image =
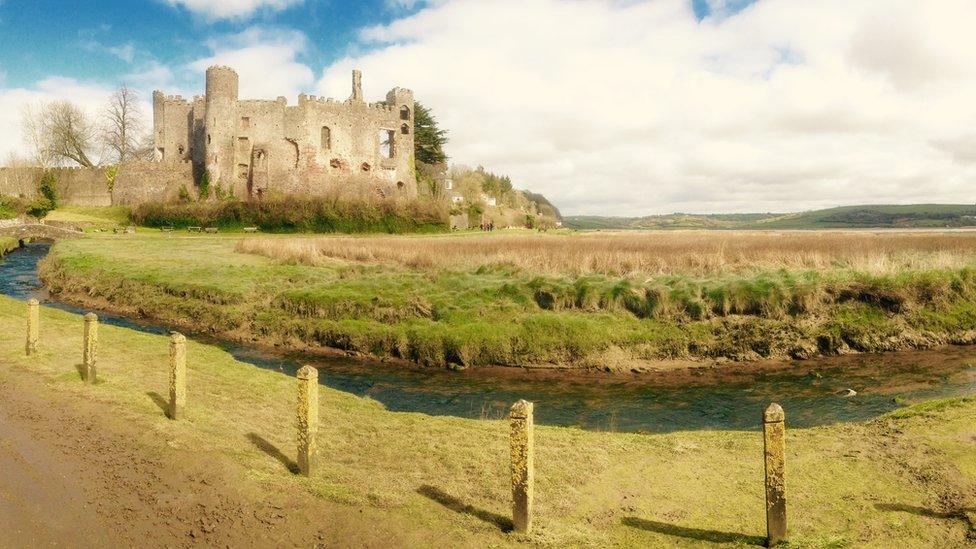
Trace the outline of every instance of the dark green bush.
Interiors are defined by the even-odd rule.
[[[146,203],[136,206],[132,213],[133,220],[140,225],[152,227],[170,226],[180,228],[191,226],[215,226],[228,230],[236,230],[248,226],[256,226],[265,232],[279,233],[296,232],[321,233],[359,233],[363,232],[384,233],[437,232],[447,230],[447,211],[438,203],[424,201],[364,200],[342,200],[326,197],[288,197],[248,201],[228,200],[213,202],[175,203]]]

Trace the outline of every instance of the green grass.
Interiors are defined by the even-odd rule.
[[[786,270],[704,278],[669,276],[637,280],[592,275],[578,278],[539,276],[510,267],[482,267],[473,271],[444,271],[334,261],[321,266],[282,264],[260,256],[234,252],[235,238],[139,235],[124,237],[100,237],[60,242],[42,266],[42,277],[54,292],[79,301],[100,303],[245,340],[256,336],[276,345],[314,344],[368,355],[398,357],[429,366],[457,368],[493,364],[516,366],[549,365],[626,369],[670,359],[787,357],[855,351],[870,352],[970,341],[976,323],[976,270],[969,268],[906,272],[878,276],[840,269],[819,272]]]
[[[19,240],[9,237],[0,236],[0,259],[10,252],[19,248]]]
[[[248,469],[247,478],[272,491],[285,484],[383,518],[410,522],[430,530],[433,541],[446,533],[470,546],[507,546],[518,542],[552,546],[651,547],[745,546],[761,543],[764,532],[762,440],[760,432],[702,431],[649,435],[581,431],[577,429],[537,426],[535,434],[536,515],[533,535],[505,534],[497,524],[510,516],[508,423],[390,412],[374,401],[323,387],[320,394],[319,471],[309,480],[289,474],[280,462],[249,441],[260,436],[288,457],[295,456],[294,378],[238,362],[221,349],[191,341],[188,346],[188,405],[186,422],[167,421],[150,394],[166,395],[168,338],[109,326],[99,327],[99,384],[87,387],[74,369],[81,356],[82,317],[45,307],[41,311],[40,353],[27,358],[20,337],[0,338],[0,379],[7,383],[40,378],[53,403],[66,398],[96,401],[121,419],[158,436],[158,445],[197,449],[218,460],[231,459]],[[972,417],[976,414],[976,401],[962,400],[912,416],[907,413],[866,423],[787,431],[787,494],[791,547],[921,547],[965,545],[968,527],[955,510],[973,507]],[[22,334],[26,305],[0,297],[0,330],[8,334]],[[446,494],[460,513],[422,494]],[[236,266],[247,267],[253,259],[243,257]]]
[[[129,207],[123,206],[100,207],[66,206],[62,205],[49,213],[45,218],[47,220],[73,222],[96,225],[110,225],[114,226],[131,224]]]

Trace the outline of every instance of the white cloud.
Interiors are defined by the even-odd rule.
[[[297,61],[296,57],[307,48],[307,37],[298,31],[254,26],[234,35],[212,39],[207,43],[214,54],[189,64],[192,70],[201,74],[211,65],[224,65],[232,67],[238,72],[240,80],[240,94],[241,98],[272,99],[284,94],[293,103],[298,93],[311,87],[314,77],[312,70],[306,65]]]
[[[300,4],[304,0],[164,0],[168,4],[175,7],[180,6],[210,21],[225,19],[245,19],[253,15],[259,10],[278,11]]]
[[[111,46],[107,48],[108,52],[122,60],[128,63],[132,63],[134,59],[136,51],[134,45],[130,43],[119,46]]]
[[[973,201],[976,164],[971,150],[976,119],[976,67],[976,35],[967,27],[976,17],[976,5],[970,1],[850,0],[761,0],[743,10],[738,0],[711,0],[714,16],[697,21],[687,0],[612,1],[598,0],[459,0],[429,4],[420,13],[360,32],[367,53],[339,60],[325,69],[318,91],[341,99],[349,95],[349,69],[363,68],[367,99],[379,99],[394,85],[410,87],[451,132],[448,150],[455,161],[511,174],[518,184],[543,192],[568,212],[632,215],[676,211],[782,211],[863,202]]]
[[[174,75],[171,68],[152,59],[139,68],[122,76],[121,81],[125,84],[137,89],[149,91],[154,90],[171,90],[174,85]]]

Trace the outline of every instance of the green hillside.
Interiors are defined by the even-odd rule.
[[[567,227],[583,230],[639,230],[662,229],[796,229],[857,228],[925,228],[970,227],[976,226],[976,204],[915,204],[911,205],[868,205],[848,206],[791,214],[674,214],[629,218],[624,217],[568,216],[563,219]]]

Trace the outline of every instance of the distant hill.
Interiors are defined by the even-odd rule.
[[[564,217],[564,226],[582,230],[639,230],[662,229],[807,229],[830,228],[926,228],[949,227],[976,227],[976,204],[916,204],[912,205],[872,205],[848,206],[791,214],[760,213],[754,214],[686,214],[680,213],[630,218],[625,217],[569,216]]]

